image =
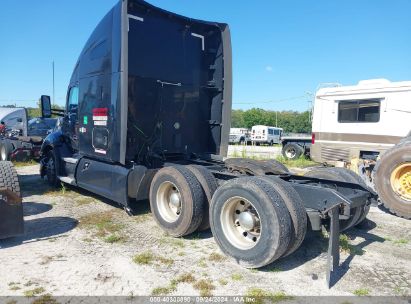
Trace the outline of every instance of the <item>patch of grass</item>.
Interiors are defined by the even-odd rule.
[[[167,295],[173,292],[175,290],[170,289],[170,287],[157,287],[152,290],[151,295],[154,296]]]
[[[362,288],[354,290],[353,294],[357,296],[368,296],[369,294],[369,290],[365,288]]]
[[[296,160],[288,160],[281,155],[277,157],[276,160],[282,163],[288,167],[304,168],[317,165],[319,164],[315,162],[304,156],[302,156]]]
[[[39,287],[29,290],[23,292],[24,296],[29,297],[33,297],[37,295],[41,295],[40,294],[45,292],[45,289],[42,287]]]
[[[407,295],[405,293],[405,288],[402,288],[397,286],[397,288],[396,286],[393,290],[395,294],[403,296]]]
[[[212,296],[212,292],[215,288],[215,286],[213,285],[211,280],[208,280],[202,279],[193,284],[193,287],[200,292],[200,296],[205,297],[207,297]]]
[[[185,256],[186,254],[185,253],[181,251],[181,252],[178,253],[178,256]]]
[[[231,276],[232,280],[236,281],[240,281],[244,278],[243,277],[242,275],[237,273],[238,274],[232,274]]]
[[[185,244],[183,240],[182,239],[167,237],[162,237],[158,242],[163,245],[169,245],[175,248],[184,248],[185,246]]]
[[[143,223],[147,221],[151,218],[151,214],[149,213],[145,214],[141,214],[137,216],[134,216],[133,218],[136,223]]]
[[[150,252],[143,252],[145,253],[138,254],[133,257],[133,262],[140,265],[150,265],[154,261],[154,257],[152,253]]]
[[[349,239],[347,235],[343,234],[341,234],[340,237],[340,244],[341,250],[346,252],[350,254],[357,255],[363,255],[364,253],[364,251],[360,248],[349,243]]]
[[[123,224],[115,222],[114,219],[113,212],[107,211],[108,212],[95,213],[84,216],[80,218],[79,228],[90,230],[95,230],[95,236],[102,238],[106,237],[109,235],[114,234],[120,232],[124,228]]]
[[[156,260],[162,264],[166,265],[167,266],[171,266],[174,262],[174,260],[160,256],[156,256]]]
[[[221,262],[227,259],[226,258],[226,257],[218,253],[214,252],[210,254],[208,259],[210,260],[208,261],[217,262]]]
[[[19,290],[22,288],[16,285],[13,285],[9,287],[9,290],[14,291]]]
[[[206,268],[208,266],[206,261],[205,258],[201,258],[198,262],[199,263],[197,263],[199,267]]]
[[[228,284],[228,281],[225,279],[221,279],[218,281],[220,285],[224,286]]]
[[[118,235],[119,234],[113,234],[109,236],[105,238],[104,237],[104,241],[111,244],[116,243],[122,243],[126,241],[126,237]]]
[[[197,280],[195,278],[192,274],[188,273],[187,273],[180,275],[177,279],[177,281],[180,283],[193,283]]]
[[[38,283],[34,282],[30,280],[28,281],[24,284],[25,287],[29,287],[33,285],[38,285]]]
[[[171,266],[174,262],[174,260],[160,256],[156,255],[149,251],[139,254],[135,255],[132,259],[134,263],[141,265],[163,264],[167,266]]]
[[[38,164],[35,161],[31,160],[24,162],[13,162],[13,165],[16,167],[21,167],[32,166]]]
[[[59,303],[56,299],[52,297],[53,296],[49,294],[45,294],[35,299],[32,303],[33,304],[55,304]]]
[[[153,296],[166,295],[167,295],[177,290],[178,284],[181,283],[194,283],[195,279],[193,275],[189,273],[187,273],[179,276],[175,279],[170,282],[169,286],[163,287],[158,287],[153,289],[151,293]]]
[[[81,196],[83,195],[79,196],[74,199],[77,206],[81,206],[91,204],[96,202],[94,198],[87,196]]]
[[[399,240],[395,240],[394,243],[394,244],[403,245],[408,244],[409,241],[406,239],[397,239]]]
[[[283,292],[282,291],[274,293],[269,292],[265,290],[258,288],[249,288],[246,293],[245,297],[250,298],[252,299],[252,303],[259,304],[260,304],[264,303],[264,299],[268,299],[270,303],[275,303],[288,300],[291,300],[293,297],[287,295]]]

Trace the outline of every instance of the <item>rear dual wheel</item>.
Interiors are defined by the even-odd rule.
[[[225,254],[234,258],[239,264],[249,268],[259,268],[271,263],[281,257],[292,253],[298,248],[304,238],[307,225],[306,214],[300,198],[293,188],[278,178],[265,176],[263,177],[242,177],[227,182],[217,190],[214,195],[210,209],[210,224],[216,242]]]
[[[151,184],[150,191],[150,206],[155,219],[161,228],[171,235],[177,237],[187,235],[197,230],[201,231],[209,228],[209,218],[208,216],[209,204],[214,193],[218,186],[217,182],[211,172],[204,167],[192,165],[193,166],[175,166],[163,168],[156,173]]]

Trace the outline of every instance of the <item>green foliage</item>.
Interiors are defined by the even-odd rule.
[[[250,128],[255,125],[261,125],[276,126],[283,128],[286,133],[311,133],[311,123],[309,120],[310,115],[309,111],[302,112],[290,111],[283,111],[279,112],[257,108],[253,108],[245,111],[241,110],[232,110],[231,121],[231,127],[243,127]]]

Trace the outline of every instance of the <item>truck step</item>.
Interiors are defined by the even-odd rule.
[[[75,179],[71,178],[72,177],[63,176],[59,176],[58,178],[61,182],[71,185],[75,185]]]
[[[67,163],[76,164],[77,164],[78,160],[79,159],[68,157],[64,158],[63,157],[63,161]]]

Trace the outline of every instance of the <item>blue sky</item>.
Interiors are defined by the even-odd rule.
[[[273,110],[304,110],[308,108],[309,92],[314,93],[318,85],[325,82],[338,82],[344,84],[355,84],[361,79],[386,78],[392,81],[411,80],[411,0],[384,1],[380,0],[345,1],[313,0],[309,1],[285,0],[261,0],[257,1],[233,0],[210,0],[204,1],[182,0],[148,0],[152,4],[177,13],[200,19],[230,23],[233,45],[234,85],[233,108],[244,108],[258,107]],[[67,86],[73,67],[86,40],[98,22],[117,1],[113,0],[28,1],[3,0],[0,5],[0,105],[7,104],[11,101],[23,106],[33,106],[41,94],[52,94],[51,61],[56,61],[56,102],[64,105]]]

